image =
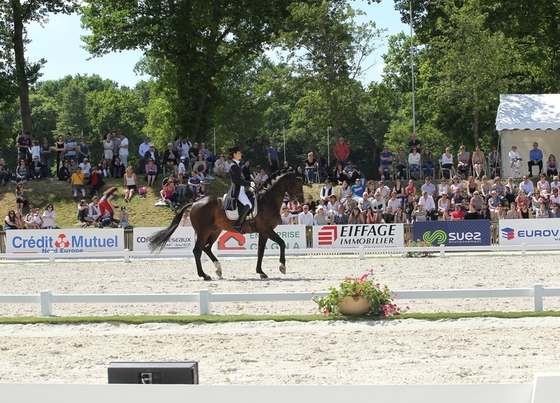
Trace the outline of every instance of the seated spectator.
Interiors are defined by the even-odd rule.
[[[515,169],[515,171],[518,175],[520,173],[521,163],[522,159],[520,155],[517,151],[517,146],[512,144],[511,148],[511,152],[510,150],[508,154],[509,158],[510,166],[513,169],[511,170]]]
[[[560,204],[560,197],[558,188],[554,188],[553,190],[552,188],[552,194],[549,199],[551,204]]]
[[[380,163],[379,172],[381,179],[385,179],[384,172],[388,171],[390,175],[393,175],[394,171],[393,166],[393,153],[389,151],[389,150],[388,146],[384,146],[383,150],[380,154]]]
[[[332,220],[332,224],[339,225],[346,225],[348,222],[348,216],[345,212],[343,204],[339,204],[337,210],[337,212],[333,215]]]
[[[330,216],[332,217],[338,210],[338,205],[339,207],[340,203],[337,198],[336,195],[332,194],[333,195],[329,196],[329,200],[327,204],[327,208]]]
[[[354,199],[351,192],[345,198],[345,200],[341,200],[342,204],[344,207],[346,214],[349,215],[353,209],[353,208],[357,206],[357,202]]]
[[[517,195],[517,186],[514,182],[513,178],[509,177],[507,182],[504,188],[505,190],[505,195],[504,193],[505,200],[507,200],[509,204],[510,203],[516,199]]]
[[[339,201],[344,201],[346,197],[350,192],[351,194],[351,189],[349,186],[349,182],[345,180],[339,188],[339,198],[338,196]]]
[[[137,178],[131,166],[128,166],[123,177],[125,190],[124,201],[128,203],[132,198],[138,188]]]
[[[29,178],[29,168],[26,163],[25,159],[20,159],[19,164],[16,168],[15,174],[14,177],[14,183],[18,183],[21,182],[26,183]]]
[[[350,180],[349,183],[353,183],[357,180],[355,179],[359,179],[363,182],[365,182],[365,178],[363,174],[356,165],[354,165],[352,161],[349,161],[347,166],[344,168]]]
[[[177,195],[179,199],[181,199],[185,200],[186,198],[187,189],[188,185],[188,176],[182,172],[178,172],[178,178],[176,182],[176,187],[175,192]]]
[[[315,178],[318,167],[318,162],[314,157],[314,156],[313,152],[309,152],[307,158],[304,163],[305,165],[305,171],[306,183],[311,183],[315,181]]]
[[[538,143],[534,141],[533,145],[533,149],[531,150],[530,151],[528,165],[529,177],[532,177],[532,167],[534,166],[538,166],[539,170],[539,176],[542,172],[543,164],[543,155],[542,151],[538,147]]]
[[[202,180],[203,179],[205,174],[208,170],[208,165],[202,154],[199,154],[197,158],[198,158],[197,162],[195,163],[193,167],[193,171],[197,171]]]
[[[447,183],[447,179],[444,177],[442,177],[440,181],[440,184],[438,184],[438,199],[441,198],[442,194],[445,193],[448,195],[450,191],[449,185]]]
[[[188,183],[189,188],[193,194],[193,197],[195,201],[203,197],[205,192],[204,186],[204,182],[200,176],[199,175],[197,171],[193,170],[192,175],[193,176],[189,178]]]
[[[431,182],[431,178],[432,177],[428,176],[425,178],[425,182],[421,187],[421,192],[425,191],[429,194],[428,195],[435,199],[437,190],[435,185]]]
[[[180,204],[178,200],[178,196],[175,191],[176,189],[176,184],[174,174],[171,173],[168,178],[164,179],[162,187],[162,191],[160,193],[162,198],[169,206],[174,212],[176,208]]]
[[[546,178],[546,175],[543,173],[540,174],[540,179],[537,183],[537,191],[538,189],[541,194],[547,194],[547,195],[551,193],[551,188],[549,183]]]
[[[98,192],[105,184],[103,180],[103,176],[99,171],[97,167],[93,167],[91,173],[89,180],[90,189],[89,193],[90,197],[91,197],[97,194]]]
[[[309,211],[311,214],[315,214],[317,206],[317,204],[313,198],[312,194],[307,196],[307,202],[304,204],[307,205],[309,207]]]
[[[523,190],[528,197],[531,198],[534,192],[534,186],[533,182],[529,179],[528,175],[524,175],[523,177],[523,181],[520,183],[519,187],[520,191]]]
[[[498,175],[494,180],[494,184],[492,186],[492,191],[496,191],[497,194],[499,199],[502,200],[505,198],[505,188],[503,184],[501,183],[501,179]]]
[[[28,214],[26,215],[25,219],[25,223],[27,227],[27,229],[40,229],[42,225],[42,219],[41,217],[39,208],[33,207],[35,206],[30,206],[30,210]]]
[[[423,204],[418,203],[415,208],[414,211],[412,211],[411,215],[414,221],[418,222],[422,222],[427,221],[427,214],[424,208]]]
[[[417,205],[414,194],[408,194],[403,206],[404,207],[404,211],[407,216],[408,221],[411,223],[413,222],[413,218],[412,213],[417,209]]]
[[[497,221],[508,218],[507,217],[507,213],[505,209],[504,210],[504,205],[505,204],[501,203],[500,204],[498,207],[494,212],[492,218],[493,221]],[[517,217],[517,213],[515,213],[516,219]],[[515,202],[512,203],[515,204]]]
[[[397,207],[400,206],[402,206],[402,202],[401,199],[397,198],[397,194],[394,190],[391,194],[391,196],[387,203],[387,207],[391,207],[392,212],[394,213],[397,211]]]
[[[348,173],[345,171],[343,165],[339,164],[336,167],[333,175],[335,180],[336,180],[339,185],[342,185],[343,181],[348,181],[349,179]]]
[[[394,191],[397,195],[397,198],[401,201],[401,205],[402,205],[406,196],[405,191],[406,190],[402,187],[401,180],[399,179],[397,179],[392,190],[393,193]]]
[[[327,179],[324,184],[320,192],[320,199],[328,203],[330,196],[334,194],[334,190],[331,184],[330,180]]]
[[[374,194],[374,198],[369,202],[369,206],[374,210],[377,210],[384,211],[386,207],[386,203],[384,198],[381,197],[381,192],[377,189]]]
[[[70,177],[76,172],[79,165],[77,164],[75,159],[74,158],[70,158],[72,159],[69,159],[69,163],[68,168],[70,175]]]
[[[518,211],[519,217],[519,218],[524,219],[528,219],[532,218],[532,212],[527,203],[521,203],[520,202]]]
[[[422,154],[421,163],[422,161],[422,166],[426,171],[426,176],[431,178],[434,167],[434,160],[430,150],[429,147],[426,146],[423,153]],[[435,194],[431,196],[435,197]]]
[[[560,217],[560,213],[558,209],[558,204],[554,203],[553,202],[550,206],[549,212],[550,218],[558,218]]]
[[[18,229],[16,222],[16,214],[14,210],[10,210],[7,216],[5,217],[4,230],[17,229]]]
[[[413,194],[411,195],[416,195],[416,191],[415,184],[413,179],[410,179],[408,183],[408,185],[405,190],[406,190],[406,195]]]
[[[149,158],[147,163],[145,167],[146,176],[145,179],[147,180],[148,186],[153,186],[156,179],[157,178],[158,170],[157,166],[152,158]]]
[[[130,227],[129,220],[129,214],[125,206],[121,206],[121,209],[119,215],[119,221],[118,228],[128,228]]]
[[[327,220],[324,207],[322,206],[318,206],[317,208],[317,212],[314,217],[313,224],[314,225],[325,225],[328,223]]]
[[[451,204],[453,208],[457,205],[458,205],[463,209],[465,209],[465,201],[466,201],[461,192],[458,188],[452,196],[451,200]]]
[[[451,209],[451,203],[448,197],[447,198],[447,193],[442,193],[440,198],[438,202],[438,215],[442,217],[444,221],[448,221],[450,217],[449,216],[449,212]]]
[[[175,170],[180,160],[180,156],[178,152],[174,150],[173,143],[168,143],[167,148],[163,155],[163,165],[165,170],[169,173],[175,173]],[[192,146],[189,152],[194,152]],[[198,150],[197,153],[198,155]]]
[[[25,229],[25,224],[24,220],[20,211],[16,211],[16,218],[15,222],[16,222],[17,229]]]
[[[56,214],[52,203],[48,203],[50,204],[47,204],[45,210],[42,215],[42,223],[41,228],[50,229],[55,229],[56,227],[55,221],[56,217]]]
[[[464,214],[464,219],[467,220],[476,219],[480,219],[480,217],[479,213],[476,209],[474,204],[473,203],[469,203],[469,207],[468,211]]]
[[[23,183],[19,182],[16,186],[15,194],[16,196],[16,201],[17,209],[19,212],[23,212],[24,207],[28,205],[27,192],[28,191],[24,188]]]
[[[254,175],[252,181],[258,186],[262,185],[268,178],[268,176],[263,168],[261,168],[258,174]]]
[[[40,180],[43,178],[45,166],[41,163],[38,156],[34,156],[31,163],[29,167],[29,174],[31,179],[36,180]]]
[[[125,171],[125,167],[122,162],[120,158],[121,157],[115,157],[111,173],[113,178],[122,178],[124,175]]]
[[[485,169],[486,165],[486,159],[484,154],[481,150],[481,146],[477,145],[472,157],[472,162],[474,169],[474,176],[475,174],[477,180],[480,180],[482,173],[483,169]]]
[[[98,167],[99,173],[101,173],[105,179],[111,176],[109,160],[107,159],[103,159],[98,165],[97,169]]]
[[[404,181],[405,175],[406,166],[408,162],[408,158],[406,154],[405,155],[404,150],[401,146],[398,150],[398,154],[395,157],[395,166],[397,173],[397,178]]]
[[[391,207],[392,206],[387,206],[383,213],[382,212],[381,220],[382,218],[381,222],[385,224],[390,224],[394,222],[394,213]]]
[[[281,209],[281,216],[280,214],[282,226],[283,225],[290,225],[294,224],[294,216],[290,211],[288,206],[284,205]]]
[[[91,171],[91,163],[90,163],[88,158],[86,156],[80,164],[79,163],[80,168],[81,166],[82,172],[86,178],[89,178]]]
[[[177,168],[177,175],[180,171],[181,172],[184,174],[186,174],[188,165],[186,162],[186,158],[185,156],[181,156],[180,159],[180,161]]]
[[[365,186],[362,183],[360,179],[356,179],[355,183],[351,188],[354,200],[356,200],[359,205],[361,205],[363,201],[363,194],[365,190]]]
[[[399,223],[408,224],[409,222],[408,218],[404,211],[402,206],[399,206],[395,214],[394,221],[395,223]]]
[[[357,206],[352,209],[352,210],[349,215],[348,220],[348,224],[364,224],[364,218],[358,206]]]
[[[454,177],[456,174],[456,169],[454,163],[453,156],[451,153],[451,148],[447,147],[441,158],[441,168],[444,169],[448,169],[450,174],[450,177]],[[442,175],[443,177],[443,172]]]
[[[491,197],[491,194],[492,186],[488,181],[487,175],[483,175],[482,180],[482,182],[480,186],[480,190],[483,198],[486,200]]]
[[[466,179],[467,178],[470,166],[470,153],[466,151],[466,147],[463,145],[460,146],[460,151],[457,155],[457,170],[461,177]]]
[[[189,149],[189,159],[191,166],[195,166],[193,165],[198,161],[199,147],[198,143],[196,142],[195,141]]]
[[[551,153],[547,161],[546,166],[547,175],[548,177],[552,177],[558,175],[558,163],[556,160],[555,156]]]
[[[81,192],[83,198],[84,197],[86,196],[85,187],[85,176],[81,171],[81,167],[78,166],[76,172],[71,176],[70,181],[72,188],[74,200],[75,198],[76,200],[78,192]]]
[[[100,200],[101,199],[97,196],[93,196],[92,200],[93,201],[88,204],[89,213],[88,211],[88,217],[92,217],[94,225],[98,226],[99,227],[100,226],[101,216],[99,204]]]
[[[0,184],[1,186],[5,186],[6,182],[10,181],[11,179],[11,174],[9,169],[9,165],[6,163],[4,158],[0,158]]]
[[[519,219],[519,212],[517,208],[517,203],[515,202],[511,203],[510,202],[508,213],[507,211],[505,219]]]
[[[70,178],[69,165],[68,161],[64,161],[57,174],[58,180],[65,181],[70,181]]]
[[[89,208],[88,204],[85,199],[83,199],[78,203],[77,210],[77,218],[82,224],[82,228],[85,228],[94,223],[95,221],[93,217],[89,216]]]
[[[469,200],[472,198],[475,191],[478,191],[478,185],[475,181],[472,175],[468,177],[467,186],[467,201],[471,201]]]
[[[480,211],[482,207],[485,203],[485,201],[480,195],[479,191],[475,191],[473,194],[472,198],[470,200],[470,204],[473,204],[477,212],[481,212]]]
[[[529,204],[531,200],[532,199],[528,197],[525,191],[526,190],[521,189],[518,194],[518,196],[516,199],[517,206],[519,206],[523,203]]]
[[[438,217],[438,214],[436,206],[433,198],[429,195],[427,191],[423,191],[418,203],[419,204],[423,205],[425,213],[429,218],[430,220],[437,221]]]
[[[309,206],[307,205],[303,205],[303,210],[298,216],[298,223],[301,225],[309,226],[313,226],[314,219],[313,215],[309,210]]]
[[[152,159],[155,166],[159,167],[161,163],[159,154],[155,147],[153,143],[149,143],[149,151],[144,154],[144,161],[146,161],[146,165],[150,158],[151,159]]]
[[[221,177],[225,175],[230,170],[226,171],[226,162],[224,158],[224,154],[219,154],[219,156],[214,165],[214,167],[213,172],[219,177]]]
[[[411,152],[408,157],[408,164],[409,168],[410,176],[412,179],[417,180],[420,178],[420,172],[421,156],[418,152],[416,148],[417,147],[413,147]]]
[[[553,180],[550,184],[552,190],[553,189],[555,188],[560,189],[560,180],[559,176],[555,175],[553,178]]]
[[[386,201],[390,198],[391,192],[391,191],[387,185],[386,187],[384,180],[380,180],[379,182],[378,180],[377,186],[378,186],[376,190],[379,190],[381,193],[381,197],[385,199]]]
[[[252,181],[251,177],[250,162],[248,159],[243,165],[242,170],[243,178],[248,181]],[[226,161],[226,172],[229,172],[231,167],[233,163],[233,160],[231,156],[228,156],[227,160]],[[303,181],[303,173],[301,177]]]
[[[463,211],[463,210],[459,204],[458,204],[454,206],[454,210],[451,214],[450,219],[451,221],[460,220],[464,220],[465,218],[465,214]]]
[[[546,205],[546,201],[542,200],[541,200],[540,204],[539,209],[537,209],[535,216],[537,219],[540,218],[549,218],[549,212]]]
[[[499,154],[497,151],[497,146],[492,146],[492,150],[489,154],[488,156],[488,160],[490,171],[490,177],[494,177],[499,175],[500,170],[501,166],[501,159]]]

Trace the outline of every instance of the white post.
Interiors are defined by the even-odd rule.
[[[54,264],[55,262],[55,255],[53,251],[49,251],[48,256],[49,254],[49,264]]]
[[[527,247],[526,243],[522,243],[521,246],[521,257],[526,257],[526,245]]]
[[[560,372],[554,373],[536,373],[533,383],[533,391],[531,403],[546,403],[557,402],[560,395]]]
[[[124,252],[124,263],[130,263],[130,250],[126,248],[125,248],[123,252]]]
[[[41,315],[44,316],[53,316],[52,313],[52,295],[51,291],[47,290],[46,291],[42,291],[40,295],[41,297]]]
[[[534,284],[534,310],[537,312],[542,312],[543,310],[543,285],[541,284]]]
[[[364,248],[365,247],[361,246],[359,248],[359,259],[361,260],[365,260],[365,257]]]
[[[440,258],[443,259],[445,258],[445,246],[444,244],[440,244],[439,246],[440,252]]]
[[[199,298],[200,314],[203,315],[211,315],[211,304],[210,299],[211,293],[209,290],[205,289],[199,291]]]

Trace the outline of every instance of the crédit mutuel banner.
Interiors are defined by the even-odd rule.
[[[218,251],[257,251],[259,237],[258,233],[243,234],[236,232],[227,232],[223,231],[216,243]],[[284,241],[286,245],[286,250],[294,251],[306,249],[306,227],[303,225],[279,225],[274,230]],[[278,244],[268,239],[265,248],[265,255],[272,254],[277,255],[279,248]]]
[[[194,246],[195,240],[194,231],[192,226],[179,226],[169,239],[163,251],[174,251],[181,250],[187,256],[193,256],[192,250]],[[133,235],[134,239],[133,246],[133,251],[149,251],[149,243],[148,238],[155,233],[167,227],[144,227],[142,228],[133,228]]]
[[[313,244],[314,248],[357,248],[361,247],[368,248],[402,247],[404,242],[404,228],[403,224],[371,224],[359,225],[335,225],[313,226]]]
[[[6,231],[6,252],[18,254],[47,254],[51,252],[59,254],[72,254],[88,252],[99,252],[124,251],[124,229],[104,229],[100,230],[74,229],[42,229],[40,230],[12,230]]]
[[[560,219],[509,219],[499,220],[499,245],[520,245],[524,243],[527,245],[560,245]]]

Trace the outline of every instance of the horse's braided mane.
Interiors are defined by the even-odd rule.
[[[279,178],[289,173],[293,172],[293,170],[283,170],[281,171],[277,171],[271,174],[267,179],[260,187],[261,191],[267,189],[273,185],[277,180]]]

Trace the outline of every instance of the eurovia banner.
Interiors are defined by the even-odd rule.
[[[524,243],[527,245],[560,245],[560,219],[524,219],[519,220],[499,220],[499,245],[520,245]]]
[[[100,230],[76,229],[42,229],[40,230],[10,230],[6,231],[6,252],[17,254],[47,254],[51,252],[59,254],[71,254],[89,252],[97,252],[120,251],[124,250],[124,229],[104,229]]]
[[[251,233],[243,234],[236,232],[223,231],[218,239],[217,244],[218,251],[245,251],[258,250],[258,243],[259,237],[258,233]],[[306,250],[306,227],[303,225],[279,225],[273,230],[284,240],[287,250]],[[268,238],[265,248],[265,255],[270,254],[277,254],[279,249],[279,245]]]
[[[413,240],[422,240],[436,246],[443,244],[447,246],[490,246],[490,220],[481,220],[439,221],[413,222]]]

